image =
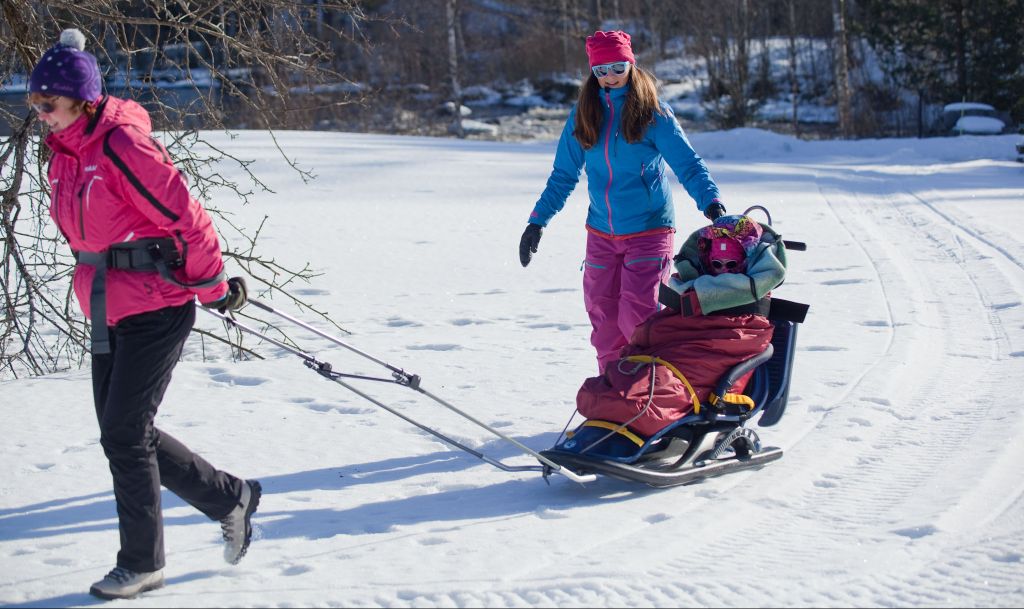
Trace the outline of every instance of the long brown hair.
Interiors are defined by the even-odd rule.
[[[654,119],[654,114],[664,114],[660,107],[657,95],[657,82],[653,74],[634,64],[631,69],[629,85],[621,122],[623,135],[628,143],[636,143],[642,139],[648,126]],[[592,148],[598,141],[601,126],[602,112],[602,104],[600,98],[600,86],[597,78],[592,72],[581,89],[577,104],[573,134],[585,150]]]

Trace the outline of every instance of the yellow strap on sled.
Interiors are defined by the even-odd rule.
[[[639,446],[643,446],[645,442],[643,439],[626,429],[620,424],[613,423],[608,421],[592,419],[593,420],[586,420],[581,426],[597,427],[612,430],[625,437]]]
[[[680,370],[669,362],[658,357],[646,355],[636,355],[626,357],[625,360],[635,362],[660,364],[668,368],[676,377],[680,379],[689,392],[691,397],[694,408],[694,414],[699,414],[701,402],[692,386]]]
[[[692,386],[683,374],[674,365],[667,361],[657,357],[646,355],[636,355],[625,358],[628,361],[644,363],[652,363],[664,365],[683,383],[689,392],[694,406],[694,414],[700,414],[701,403],[695,391]],[[728,393],[721,397],[713,392],[709,396],[709,401],[711,405],[716,405],[719,400],[732,404],[743,406],[750,410],[754,408],[755,404],[752,398],[744,394]]]
[[[732,404],[743,406],[750,410],[755,409],[755,404],[753,399],[745,394],[727,393],[719,398],[718,396],[712,393],[709,400],[714,405],[719,400]]]

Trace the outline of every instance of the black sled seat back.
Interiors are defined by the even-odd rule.
[[[781,418],[785,411],[788,400],[794,357],[797,332],[797,324],[792,321],[776,321],[771,345],[774,350],[774,355],[758,369],[753,380],[754,390],[763,390],[764,395],[754,399],[760,408],[761,414],[757,425],[764,427],[775,425]],[[757,383],[763,387],[756,387]]]

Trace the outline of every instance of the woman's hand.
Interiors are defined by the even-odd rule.
[[[533,254],[538,251],[538,246],[542,233],[542,226],[531,223],[527,225],[522,235],[519,247],[519,255],[522,266],[525,267],[530,263]]]

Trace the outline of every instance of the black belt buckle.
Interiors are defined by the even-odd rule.
[[[149,248],[155,248],[156,256],[163,260],[171,269],[178,269],[184,266],[184,261],[180,253],[175,246],[173,240],[167,239],[152,244]],[[154,249],[150,249],[152,254]]]
[[[111,248],[108,255],[108,268],[117,269],[133,269],[131,251],[117,248]]]

